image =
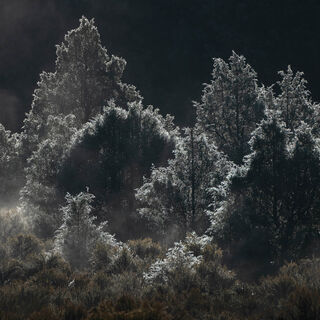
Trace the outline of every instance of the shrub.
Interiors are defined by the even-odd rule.
[[[159,259],[151,265],[148,271],[144,273],[144,280],[151,285],[156,283],[161,284],[165,283],[176,284],[178,280],[185,282],[194,277],[197,268],[203,259],[202,252],[208,243],[212,240],[206,236],[199,237],[194,233],[190,233],[184,241],[177,242],[173,247],[168,250],[164,259]]]
[[[153,242],[151,238],[146,238],[144,239],[132,240],[127,243],[129,247],[133,252],[135,254],[140,258],[144,260],[153,260],[157,258],[161,255],[163,251],[162,248],[159,243]]]
[[[139,320],[143,319],[150,320],[171,320],[172,318],[167,312],[165,306],[159,302],[149,301],[141,301],[129,296],[125,295],[119,298],[114,304],[110,301],[104,301],[99,304],[98,307],[91,309],[86,320]]]
[[[31,234],[20,234],[10,239],[8,244],[10,256],[17,259],[22,260],[26,259],[29,256],[33,254],[38,254],[42,252],[43,248],[43,244],[38,238]]]
[[[115,259],[114,260],[111,266],[111,270],[110,270],[113,274],[117,274],[125,272],[133,271],[137,271],[137,262],[130,251],[129,248],[123,247],[119,252]]]
[[[300,319],[309,320],[316,320],[320,318],[320,296],[319,291],[305,287],[298,287],[291,293],[288,299],[284,304],[277,319],[280,320],[302,320]]]
[[[65,307],[64,317],[61,319],[66,320],[80,320],[85,319],[87,315],[87,311],[85,309],[82,305],[78,305],[70,303]]]
[[[54,244],[54,250],[62,255],[74,268],[83,269],[87,268],[91,259],[93,251],[97,243],[101,242],[113,246],[117,246],[117,242],[112,235],[105,231],[107,225],[106,221],[97,225],[95,223],[96,217],[92,215],[94,195],[87,192],[82,192],[77,195],[73,196],[68,193],[65,198],[66,198],[67,205],[61,209],[63,213],[63,223],[56,232]]]
[[[96,271],[103,270],[107,271],[114,260],[117,250],[117,248],[107,243],[103,243],[99,242],[93,251],[92,256],[90,261],[91,263],[92,268]]]
[[[59,315],[57,314],[57,310],[55,310],[52,306],[48,306],[43,308],[39,311],[36,311],[31,314],[28,319],[29,320],[59,320],[61,319]]]

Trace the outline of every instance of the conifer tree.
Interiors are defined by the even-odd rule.
[[[277,112],[270,112],[267,117],[254,132],[250,144],[253,152],[247,157],[245,166],[236,170],[231,174],[228,199],[213,221],[213,229],[218,237],[225,235],[224,243],[232,247],[236,258],[242,257],[264,263],[274,262],[281,263],[286,259],[294,259],[303,257],[312,251],[312,245],[319,240],[319,228],[320,196],[318,190],[320,179],[320,156],[316,140],[313,136],[311,128],[303,122],[293,134],[281,120]]]
[[[139,202],[139,212],[142,217],[147,220],[154,226],[156,230],[162,230],[162,232],[168,232],[169,226],[176,229],[183,235],[189,231],[196,231],[202,234],[208,226],[208,220],[206,214],[208,207],[212,200],[209,189],[215,187],[221,183],[230,168],[230,164],[223,155],[217,149],[214,144],[209,143],[206,135],[192,128],[186,128],[182,136],[177,137],[175,148],[173,152],[174,158],[170,159],[167,167],[154,167],[149,179],[145,179],[143,186],[137,190],[136,196]]]
[[[67,153],[72,144],[72,137],[90,120],[103,111],[103,107],[112,101],[122,108],[126,109],[128,103],[142,100],[134,86],[123,83],[121,79],[126,63],[123,59],[108,55],[106,49],[101,45],[100,36],[93,20],[82,17],[78,28],[68,32],[63,43],[57,46],[57,56],[55,72],[43,72],[40,76],[38,87],[35,91],[32,106],[25,120],[21,137],[22,146],[20,156],[25,163],[26,183],[21,192],[21,206],[28,215],[33,217],[36,234],[50,236],[61,222],[61,217],[57,209],[64,195],[56,189],[57,178]]]
[[[263,101],[260,101],[260,94],[263,93],[263,88],[259,88],[257,84],[257,77],[256,73],[249,64],[247,64],[245,58],[233,52],[228,63],[221,59],[214,59],[211,84],[206,84],[201,98],[201,102],[195,104],[197,112],[197,127],[203,132],[207,133],[220,150],[227,154],[231,160],[237,164],[241,164],[243,158],[249,151],[248,141],[250,140],[250,134],[255,128],[257,123],[262,119],[264,106]]]
[[[90,258],[94,250],[98,243],[106,243],[113,246],[116,246],[116,241],[110,234],[105,231],[107,223],[105,222],[97,226],[94,222],[97,218],[91,215],[92,207],[92,203],[95,196],[87,192],[82,192],[75,196],[68,194],[66,196],[67,205],[62,208],[63,216],[63,223],[56,233],[54,244],[55,251],[59,252],[73,266],[79,269],[82,269],[88,266]]]
[[[310,92],[306,89],[306,85],[307,81],[303,77],[303,73],[297,71],[295,75],[289,65],[287,71],[280,71],[279,73],[282,78],[281,81],[276,82],[279,86],[281,91],[279,96],[277,97],[275,107],[281,114],[281,117],[285,123],[287,128],[294,130],[298,128],[303,120],[311,126],[314,120],[316,105],[312,101],[310,96]]]
[[[27,159],[32,151],[36,150],[38,143],[47,138],[50,130],[47,122],[48,116],[67,116],[72,113],[76,120],[74,125],[78,128],[97,114],[102,111],[104,105],[111,99],[115,100],[119,106],[126,108],[128,102],[142,100],[133,86],[120,82],[126,63],[124,59],[114,56],[109,56],[106,50],[101,44],[100,36],[93,20],[82,17],[78,28],[68,32],[63,43],[57,46],[57,52],[56,67],[54,72],[43,72],[38,83],[38,87],[35,91],[31,109],[24,121],[23,140]]]

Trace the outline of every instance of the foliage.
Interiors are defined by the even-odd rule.
[[[160,320],[168,320],[173,318],[166,312],[165,306],[159,302],[155,302],[146,300],[141,301],[132,297],[128,296],[122,296],[114,304],[109,301],[105,301],[99,304],[99,306],[89,311],[89,315],[86,320],[107,320],[105,319],[114,320],[118,319],[127,320],[137,320],[141,319]]]
[[[214,59],[212,77],[211,83],[205,85],[200,103],[195,104],[197,112],[197,125],[202,132],[206,132],[213,140],[216,144],[219,150],[227,154],[231,160],[238,164],[241,164],[244,156],[250,152],[248,142],[250,139],[250,134],[255,127],[256,123],[262,119],[263,115],[264,103],[260,96],[263,95],[263,88],[259,88],[257,84],[257,75],[250,65],[246,63],[245,58],[234,53],[229,59],[229,63],[221,59]]]
[[[126,103],[141,99],[133,86],[127,85],[121,82],[121,78],[126,62],[118,57],[108,55],[106,50],[101,44],[100,36],[93,20],[82,17],[78,28],[68,32],[62,44],[57,46],[57,56],[55,72],[43,72],[38,83],[38,87],[35,91],[32,107],[24,122],[23,140],[25,148],[30,150],[26,152],[26,157],[30,157],[30,152],[36,150],[37,144],[47,138],[50,133],[50,126],[48,116],[57,116],[64,117],[70,114],[74,115],[76,120],[74,125],[78,128],[81,124],[85,123],[92,117],[99,113],[108,100],[115,99],[121,106],[126,107]]]
[[[212,197],[208,190],[217,186],[222,182],[231,166],[224,156],[219,152],[215,146],[209,142],[206,135],[192,129],[186,129],[183,135],[178,137],[173,152],[175,158],[168,160],[168,167],[153,167],[150,178],[146,178],[142,187],[137,190],[136,196],[139,202],[139,214],[145,219],[157,230],[162,231],[168,239],[172,238],[176,240],[175,230],[177,230],[178,238],[183,237],[187,231],[198,231],[201,235],[208,227],[207,210],[209,205],[212,201]]]
[[[52,136],[38,144],[38,148],[28,160],[28,165],[25,169],[26,177],[26,183],[20,192],[21,197],[20,202],[23,213],[28,216],[32,223],[35,233],[43,238],[47,238],[52,236],[54,232],[61,223],[61,215],[59,214],[57,201],[60,195],[56,188],[56,176],[60,170],[66,149],[65,143],[70,140],[75,131],[72,125],[74,122],[74,116],[68,116],[63,119],[56,117],[48,116],[48,122],[53,127]]]
[[[133,253],[143,260],[152,260],[156,258],[162,254],[163,250],[161,246],[150,238],[147,238],[143,239],[131,240],[127,242],[128,247],[130,248]]]
[[[199,237],[194,233],[190,233],[186,238],[184,242],[181,241],[176,243],[173,247],[168,250],[164,259],[159,259],[151,265],[148,272],[144,273],[144,278],[146,282],[152,285],[170,283],[171,285],[180,280],[178,280],[177,276],[187,277],[188,276],[192,277],[196,271],[196,267],[199,266],[203,258],[202,254],[204,249],[211,239],[206,236]]]
[[[311,126],[315,125],[317,118],[316,113],[318,106],[312,102],[310,96],[310,92],[306,89],[306,85],[307,81],[303,77],[303,72],[298,72],[294,73],[289,65],[287,71],[280,71],[279,73],[282,78],[277,84],[280,88],[281,92],[276,101],[275,106],[277,110],[281,112],[281,117],[285,123],[287,128],[293,130],[297,129],[300,125],[302,120]]]
[[[247,158],[245,167],[236,170],[230,175],[229,194],[229,200],[218,214],[223,222],[214,223],[218,218],[213,219],[213,230],[217,237],[226,237],[222,241],[232,248],[235,259],[242,257],[248,260],[252,260],[259,264],[281,264],[286,259],[297,259],[313,252],[312,248],[319,239],[319,196],[317,190],[320,180],[320,159],[317,143],[311,132],[311,128],[303,123],[293,132],[286,129],[284,124],[275,112],[271,112],[253,133],[251,141],[252,152]]]
[[[10,255],[11,257],[22,261],[29,255],[34,254],[38,254],[42,251],[43,247],[42,242],[33,235],[23,234],[21,234],[9,239],[8,243]]]
[[[130,234],[132,223],[140,223],[132,216],[135,209],[134,189],[141,185],[143,175],[148,173],[151,164],[159,162],[161,158],[166,156],[170,142],[172,130],[172,121],[171,117],[163,118],[156,109],[151,107],[145,108],[140,104],[130,104],[128,111],[111,104],[99,115],[86,125],[77,133],[70,150],[63,164],[62,170],[58,176],[58,189],[74,193],[81,192],[87,185],[96,196],[95,207],[95,213],[101,221],[109,220],[111,232],[116,232],[118,239],[127,238]]]
[[[127,108],[127,103],[142,100],[133,86],[123,83],[121,79],[126,63],[123,59],[108,55],[106,49],[101,45],[100,36],[93,20],[82,17],[78,28],[68,32],[62,44],[57,46],[57,56],[55,72],[43,72],[40,77],[31,108],[24,121],[23,131],[19,136],[20,145],[19,156],[25,166],[26,183],[21,192],[21,207],[26,214],[32,217],[36,234],[44,238],[52,236],[54,231],[61,223],[61,216],[58,209],[62,202],[65,190],[61,194],[57,188],[57,176],[60,172],[65,155],[71,145],[71,138],[84,124],[103,111],[103,107],[111,100],[123,108]]]
[[[24,272],[23,278],[11,275],[6,281],[0,283],[0,304],[1,316],[5,319],[40,319],[44,317],[48,319],[138,319],[145,317],[149,319],[174,319],[182,317],[186,319],[299,319],[307,314],[310,319],[317,319],[319,310],[319,259],[305,260],[283,266],[278,274],[262,279],[260,283],[250,285],[237,280],[235,274],[224,266],[222,262],[223,257],[222,252],[209,237],[189,234],[185,240],[177,244],[169,251],[164,259],[159,256],[157,261],[162,261],[162,274],[169,280],[156,282],[156,278],[145,282],[147,274],[155,268],[144,266],[144,276],[139,263],[132,269],[126,261],[135,259],[127,248],[119,251],[116,266],[122,267],[107,273],[102,265],[100,270],[78,272],[72,268],[57,255],[48,254],[41,260],[35,245],[28,252],[28,258],[20,262],[20,270]],[[191,266],[186,262],[192,256],[200,262]],[[30,267],[30,261],[34,261],[32,273]],[[173,255],[178,258],[174,264]]]
[[[116,242],[112,235],[111,235],[105,231],[106,221],[97,226],[93,223],[96,217],[90,215],[92,208],[91,204],[95,196],[87,192],[82,192],[75,196],[68,194],[66,196],[67,205],[62,208],[63,214],[63,223],[56,233],[54,245],[54,250],[62,254],[62,255],[71,265],[80,269],[86,267],[88,264],[93,250],[98,242],[106,243],[112,246],[117,246]]]

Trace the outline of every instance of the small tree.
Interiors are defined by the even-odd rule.
[[[56,251],[60,252],[67,261],[73,266],[80,269],[87,266],[94,249],[99,242],[106,243],[115,246],[116,242],[112,235],[111,235],[105,231],[107,223],[104,222],[97,226],[94,222],[96,217],[90,215],[92,210],[92,206],[91,204],[95,196],[87,192],[82,192],[75,196],[68,194],[66,196],[67,205],[62,208],[63,216],[63,223],[56,233],[54,245]]]
[[[183,241],[176,242],[173,247],[168,250],[164,259],[158,259],[152,264],[147,272],[143,276],[146,283],[154,285],[159,284],[164,285],[167,283],[173,284],[181,277],[187,277],[192,274],[196,274],[196,269],[203,259],[203,254],[206,248],[210,243],[212,239],[205,235],[200,237],[195,234],[197,233],[189,233]]]

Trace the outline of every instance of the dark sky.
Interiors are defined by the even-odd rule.
[[[128,62],[124,80],[137,86],[145,100],[145,104],[153,104],[164,113],[175,114],[178,124],[188,123],[192,108],[192,100],[200,100],[202,83],[210,81],[213,57],[229,58],[232,50],[244,55],[258,73],[260,81],[268,85],[278,80],[277,71],[285,68],[290,63],[294,70],[304,71],[315,100],[320,99],[320,84],[318,79],[320,72],[320,2],[315,0],[264,0],[193,0],[90,0],[0,0],[0,121],[10,129],[19,130],[25,112],[29,110],[32,99],[32,94],[42,70],[53,71],[55,58],[55,44],[60,43],[68,30],[78,26],[78,19],[83,15],[95,19],[104,45],[110,54],[114,54],[125,58]]]

